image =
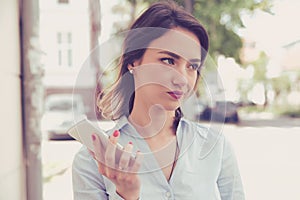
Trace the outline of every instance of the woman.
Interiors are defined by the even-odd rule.
[[[235,157],[233,151],[223,135],[218,134],[184,118],[180,108],[182,101],[191,95],[195,87],[208,50],[208,37],[204,28],[196,19],[172,1],[153,3],[133,24],[126,36],[120,61],[120,72],[117,80],[110,90],[100,95],[98,106],[104,117],[114,120],[118,120],[116,126],[108,132],[111,142],[104,150],[96,133],[92,137],[95,153],[83,147],[76,155],[73,165],[73,179],[74,199],[82,200],[117,199],[133,200],[140,199],[203,199],[207,200],[220,198],[223,199],[244,199],[243,189]],[[123,144],[124,148],[121,156],[117,158],[115,154],[117,141]]]

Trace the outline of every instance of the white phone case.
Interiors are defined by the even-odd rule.
[[[83,119],[71,127],[67,132],[68,134],[78,141],[83,144],[89,149],[94,152],[94,148],[92,138],[92,134],[95,133],[98,135],[101,141],[103,148],[106,149],[106,147],[109,141],[109,137],[104,131],[93,124],[92,123],[92,122],[87,119]],[[116,163],[118,163],[121,155],[122,153],[123,147],[121,144],[117,143],[116,154]],[[135,154],[132,154],[130,160],[130,164],[132,163],[135,158]]]

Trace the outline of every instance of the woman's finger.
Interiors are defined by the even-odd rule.
[[[123,152],[120,158],[119,165],[119,167],[118,165],[120,171],[128,171],[128,168],[130,157],[131,156],[133,147],[132,142],[129,142],[124,148]]]
[[[93,158],[96,159],[95,156],[94,152],[89,149],[88,150],[90,154],[90,156],[91,154]]]
[[[104,153],[102,152],[103,148],[100,140],[97,134],[93,133],[95,134],[92,134],[92,139],[94,148],[94,152],[93,153],[96,160],[100,162],[103,162],[104,158]]]
[[[120,135],[120,134],[119,130],[115,130],[113,134],[111,134],[113,135],[109,137],[109,140],[112,142],[110,143],[116,144]]]
[[[115,167],[115,156],[116,148],[116,144],[118,140],[119,136],[120,135],[118,130],[116,130],[112,135],[111,137],[110,135],[109,142],[108,141],[106,149],[105,154],[105,162],[106,166],[110,168],[110,169],[114,169]],[[108,168],[107,170],[109,170]]]
[[[102,150],[103,149],[102,144],[100,141],[100,140],[97,134],[92,134],[92,139],[94,147],[94,152],[90,150],[89,151],[91,155],[92,155],[97,162],[98,168],[99,173],[100,173],[104,175],[105,175],[105,168],[103,164],[102,164],[104,160],[104,156]]]
[[[98,170],[100,174],[105,175],[107,174],[105,174],[106,172],[105,164],[104,166],[101,162],[97,161]]]
[[[143,159],[143,154],[139,151],[137,151],[134,164],[133,165],[131,168],[130,172],[134,173],[138,173],[139,170],[141,166]]]

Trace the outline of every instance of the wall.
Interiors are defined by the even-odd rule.
[[[85,0],[69,0],[69,2],[65,4],[61,4],[56,1],[40,0],[40,33],[39,31],[41,48],[43,52],[43,63],[44,71],[43,84],[45,87],[45,95],[56,93],[72,93],[74,88],[83,97],[84,103],[87,109],[87,116],[91,119],[94,115],[94,94],[96,79],[96,73],[94,68],[90,63],[91,54],[90,49],[90,35],[89,2]],[[60,46],[57,40],[57,35],[59,32],[64,33],[70,33],[72,37],[70,45],[63,44],[65,47],[68,46],[72,52],[72,66],[67,66],[59,65],[58,52]]]
[[[15,200],[26,200],[25,179],[25,164],[23,158],[22,130],[21,125],[21,103],[20,80],[20,51],[19,28],[19,1],[15,0],[0,0],[0,25],[1,29],[0,36],[0,93],[1,96],[0,101],[0,109],[1,113],[0,118],[1,129],[0,134],[0,156],[1,160],[0,171],[0,199]]]

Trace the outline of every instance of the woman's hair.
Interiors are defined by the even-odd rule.
[[[201,45],[201,65],[203,64],[208,50],[209,42],[207,33],[203,26],[189,13],[172,1],[165,1],[152,4],[131,26],[125,38],[123,46],[123,51],[119,62],[120,70],[116,81],[108,90],[101,93],[97,99],[97,106],[103,117],[113,120],[118,119],[124,115],[128,116],[132,111],[134,99],[134,79],[132,74],[128,73],[128,66],[133,64],[135,61],[140,59],[144,54],[146,49],[150,42],[160,37],[169,30],[176,27],[184,28],[195,34],[198,38]],[[176,129],[179,121],[182,116],[183,115],[179,107],[175,112],[174,128]]]

